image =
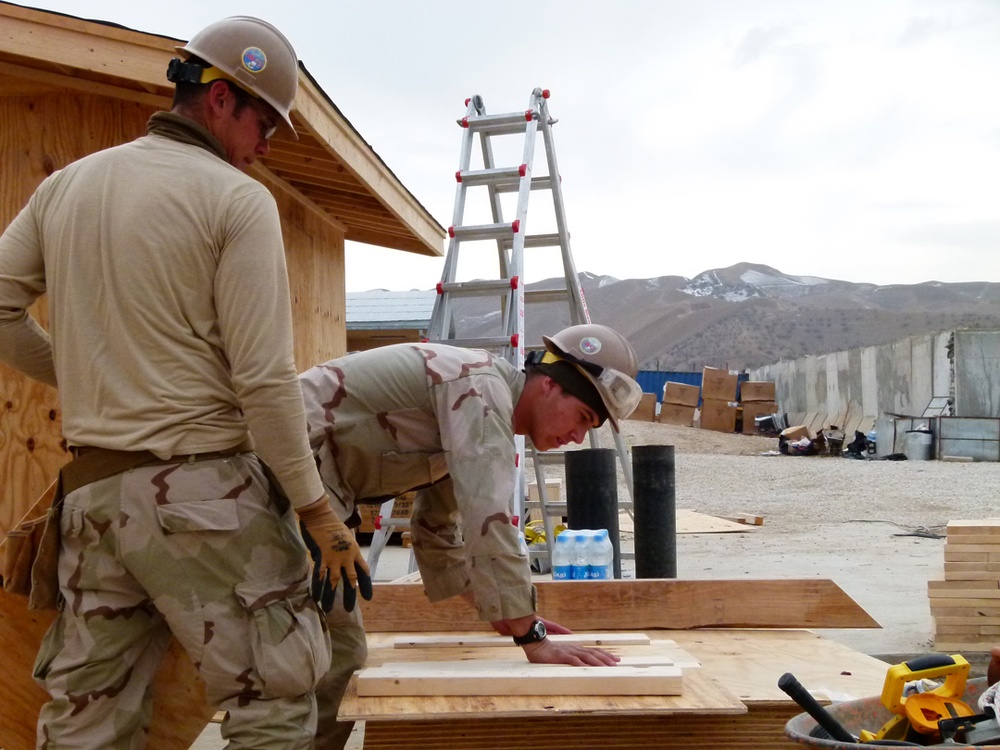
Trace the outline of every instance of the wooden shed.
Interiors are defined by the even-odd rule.
[[[0,1],[0,226],[6,227],[46,175],[87,154],[142,136],[148,117],[156,110],[170,108],[173,86],[165,78],[167,64],[183,41]],[[270,152],[251,172],[275,195],[281,214],[293,301],[296,362],[300,370],[346,352],[345,240],[434,256],[442,255],[444,230],[396,178],[300,63],[299,89],[292,116],[300,140],[275,135]],[[0,477],[0,536],[15,525],[68,459],[61,435],[58,393],[0,365]],[[48,320],[43,298],[32,313],[44,326]]]

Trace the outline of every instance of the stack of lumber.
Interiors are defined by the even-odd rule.
[[[993,645],[1000,644],[1000,519],[954,520],[949,522],[944,550],[944,580],[928,581],[928,590],[931,612],[935,622],[934,650],[950,652],[988,652]]]

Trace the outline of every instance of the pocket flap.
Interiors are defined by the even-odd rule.
[[[244,581],[236,585],[235,594],[247,610],[252,612],[267,606],[276,601],[293,598],[304,590],[308,576],[308,566],[304,563],[291,566],[271,576],[264,578]]]
[[[157,506],[156,511],[162,529],[168,532],[179,533],[198,531],[232,531],[237,529],[239,525],[235,498],[222,498],[224,499],[203,500],[175,503]]]

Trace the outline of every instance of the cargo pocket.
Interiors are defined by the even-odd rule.
[[[156,511],[161,528],[168,533],[183,533],[201,531],[233,531],[239,528],[236,500],[231,498],[178,502],[157,506]]]
[[[256,667],[263,682],[262,698],[292,697],[311,692],[329,669],[331,662],[330,641],[324,618],[319,613],[310,595],[305,570],[298,564],[269,579],[245,581],[235,587],[236,596],[252,617],[251,647]]]

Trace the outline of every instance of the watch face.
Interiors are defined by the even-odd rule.
[[[519,645],[526,645],[539,642],[545,639],[547,635],[547,630],[544,623],[540,620],[535,620],[529,627],[528,631],[522,636],[514,636],[514,642]]]

